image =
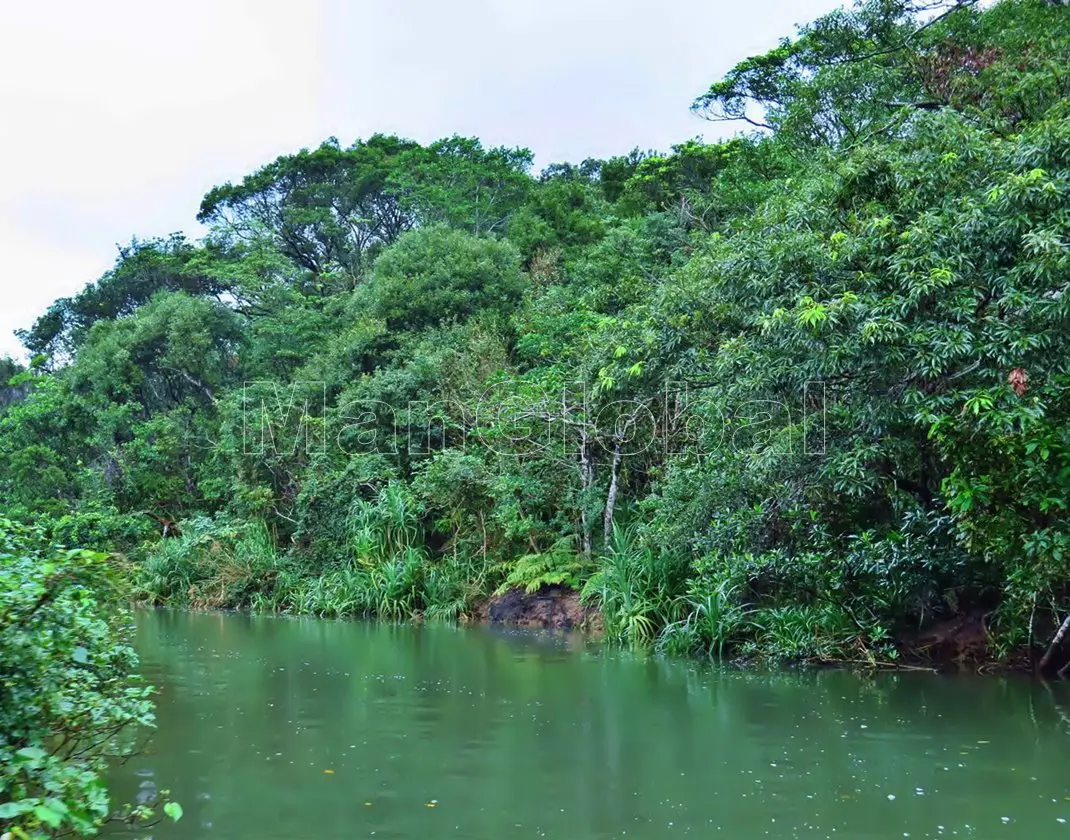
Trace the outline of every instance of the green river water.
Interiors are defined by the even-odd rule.
[[[144,756],[116,770],[112,783],[116,797],[131,800],[167,787],[186,810],[182,821],[151,828],[154,840],[173,838],[405,838],[525,838],[661,840],[674,837],[775,838],[1070,838],[1070,693],[1018,679],[947,677],[907,674],[863,678],[840,672],[751,673],[686,661],[665,661],[600,649],[579,639],[486,628],[384,625],[229,615],[147,612],[138,616],[138,645],[145,675],[158,689],[158,730]]]

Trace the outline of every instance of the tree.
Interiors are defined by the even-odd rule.
[[[499,147],[485,150],[478,139],[455,136],[434,143],[427,147],[408,149],[389,179],[387,189],[424,225],[444,224],[479,235],[505,232],[510,218],[522,205],[530,193],[532,182],[527,173],[532,161],[530,150]]]
[[[266,235],[282,253],[299,266],[317,275],[345,272],[351,283],[362,276],[379,248],[390,244],[415,222],[388,184],[393,175],[406,166],[407,154],[418,148],[415,143],[395,137],[377,134],[344,150],[333,137],[315,150],[284,156],[234,185],[227,183],[208,192],[201,205],[197,220],[209,224],[227,241],[249,242]]]
[[[200,249],[180,234],[173,234],[169,238],[143,241],[135,240],[128,246],[121,248],[115,267],[75,297],[58,299],[30,329],[18,332],[20,339],[32,353],[54,358],[58,362],[67,361],[85,340],[94,324],[131,314],[160,291],[179,291],[193,296],[218,298],[228,290],[228,281],[203,270]]]
[[[519,300],[525,286],[518,253],[509,243],[476,236],[443,226],[432,226],[408,234],[382,255],[376,263],[366,299],[370,315],[384,320],[392,331],[409,331],[425,329],[450,321],[463,321],[479,313],[503,315]]]
[[[21,364],[9,357],[0,357],[0,414],[7,407],[25,398],[29,388],[26,383],[22,381],[14,382],[15,377],[24,370]]]
[[[694,101],[691,109],[711,120],[740,122],[762,130],[774,131],[799,144],[833,145],[864,140],[872,131],[892,131],[901,121],[891,120],[898,108],[928,108],[932,101],[921,97],[923,89],[919,60],[938,37],[932,27],[954,16],[976,15],[976,0],[948,0],[934,3],[923,0],[866,0],[849,10],[839,9],[800,29],[797,39],[783,39],[776,49],[743,61]],[[922,13],[933,14],[937,16],[922,23]]]

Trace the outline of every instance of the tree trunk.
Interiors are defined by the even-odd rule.
[[[1038,666],[1038,670],[1042,675],[1047,672],[1056,653],[1060,648],[1064,639],[1070,631],[1070,614],[1063,621],[1052,640],[1047,650],[1041,659]]]
[[[622,456],[621,449],[622,443],[619,436],[614,441],[614,446],[611,467],[611,475],[603,519],[604,540],[608,544],[612,536],[614,511],[619,489],[619,479]]]
[[[592,549],[591,540],[591,530],[587,510],[587,504],[589,492],[594,483],[594,467],[590,457],[589,442],[586,426],[582,425],[580,433],[580,460],[581,494],[580,510],[583,551],[585,559],[590,559]]]

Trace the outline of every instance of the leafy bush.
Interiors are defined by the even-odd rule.
[[[102,508],[90,506],[60,517],[51,526],[52,538],[56,543],[67,546],[91,545],[100,550],[128,551],[159,534],[159,529],[150,517],[141,512],[125,513],[114,507]]]
[[[15,838],[92,835],[112,814],[103,778],[110,761],[133,754],[140,729],[153,726],[152,689],[136,678],[137,658],[130,644],[130,620],[125,604],[125,571],[106,555],[83,550],[42,550],[40,533],[0,519],[0,704],[0,832]],[[149,805],[125,810],[126,817],[143,820],[153,815]],[[164,808],[176,818],[182,811],[170,802]]]
[[[180,536],[164,539],[155,544],[136,568],[134,584],[137,597],[149,603],[170,603],[196,608],[235,608],[252,606],[254,599],[261,607],[268,603],[265,598],[273,593],[286,566],[265,523],[233,521],[223,515],[215,518],[199,517],[180,523]]]
[[[664,547],[654,548],[641,542],[634,531],[615,527],[610,545],[600,561],[600,566],[584,585],[581,594],[584,599],[600,607],[607,637],[615,642],[643,646],[652,644],[665,627],[680,619],[684,607],[690,561],[685,552]]]
[[[740,584],[730,578],[716,581],[700,576],[689,582],[687,594],[684,599],[685,617],[666,625],[657,640],[657,646],[660,651],[673,655],[689,655],[704,654],[722,657],[735,649],[753,627],[749,617],[753,610],[743,605],[739,596]]]
[[[405,331],[436,326],[444,320],[463,320],[478,313],[504,314],[518,302],[524,288],[519,255],[511,244],[494,239],[478,237],[442,226],[432,226],[405,234],[376,260],[372,283],[368,286],[370,310],[374,316],[385,321],[392,331]]]

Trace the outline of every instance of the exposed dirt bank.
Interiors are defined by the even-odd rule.
[[[912,664],[929,664],[942,670],[975,670],[994,667],[989,638],[983,615],[979,613],[971,613],[939,621],[914,634],[904,637],[898,641],[902,655]]]
[[[494,624],[562,630],[601,631],[601,617],[597,610],[583,605],[577,592],[562,586],[546,586],[534,593],[527,593],[520,589],[512,589],[499,596],[493,596],[479,603],[473,611],[472,618],[477,621]]]

